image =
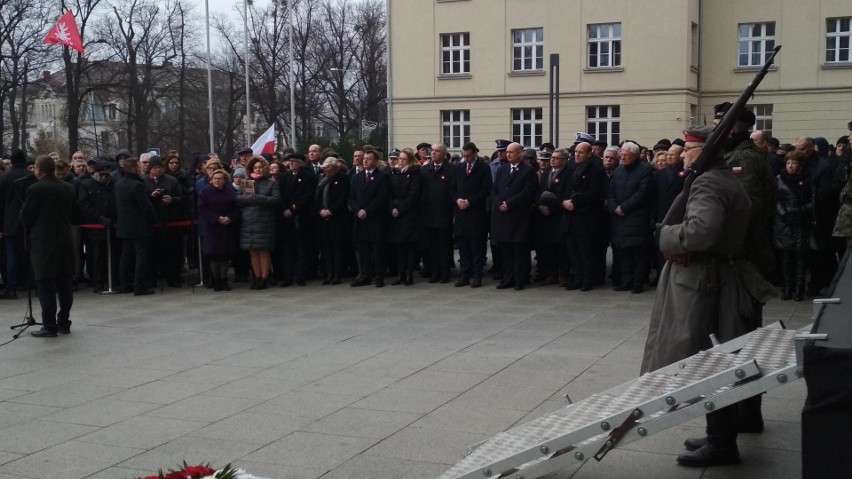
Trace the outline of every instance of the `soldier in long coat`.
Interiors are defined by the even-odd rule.
[[[756,313],[753,303],[765,301],[775,289],[762,278],[755,266],[740,257],[748,226],[751,203],[745,190],[721,158],[716,158],[705,172],[694,181],[688,198],[683,223],[659,227],[660,248],[667,260],[661,272],[641,369],[643,373],[658,369],[711,347],[709,336],[712,332],[723,342],[746,333],[749,320]],[[697,467],[736,463],[740,460],[736,442],[736,407],[718,409],[707,416],[707,439],[687,439],[686,446],[692,452],[677,457],[681,465]],[[697,158],[704,141],[711,131],[710,127],[695,127],[684,132],[686,137],[685,167],[689,167]]]

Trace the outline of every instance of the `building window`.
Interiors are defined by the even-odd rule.
[[[446,75],[463,74],[470,74],[470,33],[441,34],[442,66],[442,74]]]
[[[827,20],[826,47],[826,63],[844,63],[852,61],[850,57],[850,44],[852,41],[852,17],[834,18]]]
[[[542,142],[543,122],[542,124],[543,108],[517,108],[512,110],[512,123],[513,141],[527,147],[538,148]]]
[[[621,23],[614,23],[610,24],[588,25],[588,50],[589,48],[588,65],[589,68],[612,68],[621,66]]]
[[[534,28],[532,29],[518,29],[512,31],[513,41],[513,71],[535,71],[544,69],[543,58],[543,28]]]
[[[586,132],[600,141],[604,141],[610,145],[618,145],[620,142],[620,105],[608,105],[606,106],[587,106],[586,112],[587,120],[587,127]]]
[[[464,144],[470,141],[470,110],[450,110],[441,112],[442,122],[442,129],[443,143],[450,149],[461,149]]]
[[[760,130],[764,131],[771,137],[773,125],[773,104],[756,104],[751,106],[756,119],[754,127],[755,130]]]
[[[108,149],[112,147],[111,141],[112,139],[112,135],[110,131],[100,131],[100,139],[101,143],[100,148]]]
[[[771,52],[775,47],[775,22],[768,22],[766,23],[761,23],[739,24],[739,31],[738,54],[738,67],[759,67],[763,65]]]

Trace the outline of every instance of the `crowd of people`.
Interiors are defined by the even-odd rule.
[[[449,283],[454,276],[456,287],[481,287],[485,276],[492,274],[498,289],[554,285],[585,292],[610,282],[614,290],[640,294],[665,262],[655,243],[654,231],[683,187],[685,140],[661,140],[648,149],[630,140],[612,146],[581,132],[567,149],[546,144],[537,149],[498,139],[492,156],[483,156],[475,143],[464,144],[459,155],[449,155],[446,145],[425,143],[389,152],[367,145],[355,151],[350,163],[329,148],[311,145],[306,155],[290,150],[257,156],[247,147],[226,163],[213,154],[195,154],[190,160],[194,168],[185,171],[179,153],[171,149],[162,156],[120,150],[111,158],[90,158],[76,151],[69,162],[54,154],[56,176],[74,185],[77,196],[73,232],[76,282],[89,281],[96,292],[107,289],[108,270],[114,274],[118,291],[147,296],[160,280],[170,287],[182,287],[186,270],[202,268],[206,285],[217,291],[230,290],[232,283],[247,282],[253,290],[304,284],[314,279],[333,286],[350,277],[352,286],[413,284],[417,273],[429,283]],[[748,193],[752,204],[744,255],[782,289],[782,298],[799,300],[828,286],[852,231],[849,136],[840,137],[833,146],[823,138],[802,137],[787,145],[761,131],[750,131],[755,116],[747,111],[732,134],[724,157]],[[29,269],[20,212],[26,188],[33,183],[32,162],[18,149],[0,167],[0,219],[4,289],[0,298],[14,299],[27,282]],[[607,254],[611,247],[612,269],[607,272]],[[717,108],[717,119],[725,113],[725,103]],[[491,271],[485,271],[490,243]]]

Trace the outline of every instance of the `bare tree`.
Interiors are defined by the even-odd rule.
[[[0,68],[0,105],[4,105],[8,115],[11,132],[11,148],[25,148],[28,107],[27,88],[33,72],[42,70],[51,61],[50,54],[41,41],[52,17],[55,13],[55,6],[46,0],[1,0],[0,5]],[[0,119],[0,128],[5,129],[4,119]],[[0,137],[0,151],[5,145]]]
[[[103,41],[99,39],[89,39],[91,31],[91,24],[98,14],[101,4],[101,0],[61,0],[61,11],[69,10],[73,12],[84,44],[85,54],[72,50],[67,47],[62,47],[62,59],[64,66],[65,88],[65,108],[68,137],[68,143],[70,151],[77,151],[80,147],[80,123],[85,114],[85,107],[93,92],[101,90],[104,84],[109,83],[111,79],[105,78],[108,73],[102,70],[102,66],[107,59],[96,60],[101,52]],[[97,150],[97,137],[94,142]]]
[[[116,93],[121,93],[127,100],[127,142],[138,151],[144,151],[149,145],[149,126],[155,115],[161,114],[157,103],[163,91],[162,84],[168,81],[166,76],[170,74],[167,70],[178,54],[172,43],[171,30],[178,28],[182,9],[180,0],[169,0],[161,6],[150,0],[116,0],[110,4],[112,14],[98,23],[98,33],[107,40],[109,48],[124,69]]]

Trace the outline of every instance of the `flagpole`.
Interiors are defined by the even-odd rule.
[[[207,52],[207,69],[208,91],[209,135],[209,152],[214,153],[214,134],[213,103],[212,80],[212,75],[211,66],[212,60],[211,51],[210,28],[210,19],[209,0],[205,0],[206,28]]]
[[[251,140],[250,133],[250,98],[249,75],[249,57],[250,51],[248,25],[248,0],[243,0],[244,8],[244,31],[245,53],[245,78],[246,100],[245,140],[245,144],[248,145]]]
[[[296,148],[296,125],[295,102],[295,68],[294,53],[293,30],[293,26],[294,0],[289,0],[288,5],[290,11],[288,16],[289,46],[290,68],[290,117],[291,121],[290,140],[290,145],[292,148]]]

